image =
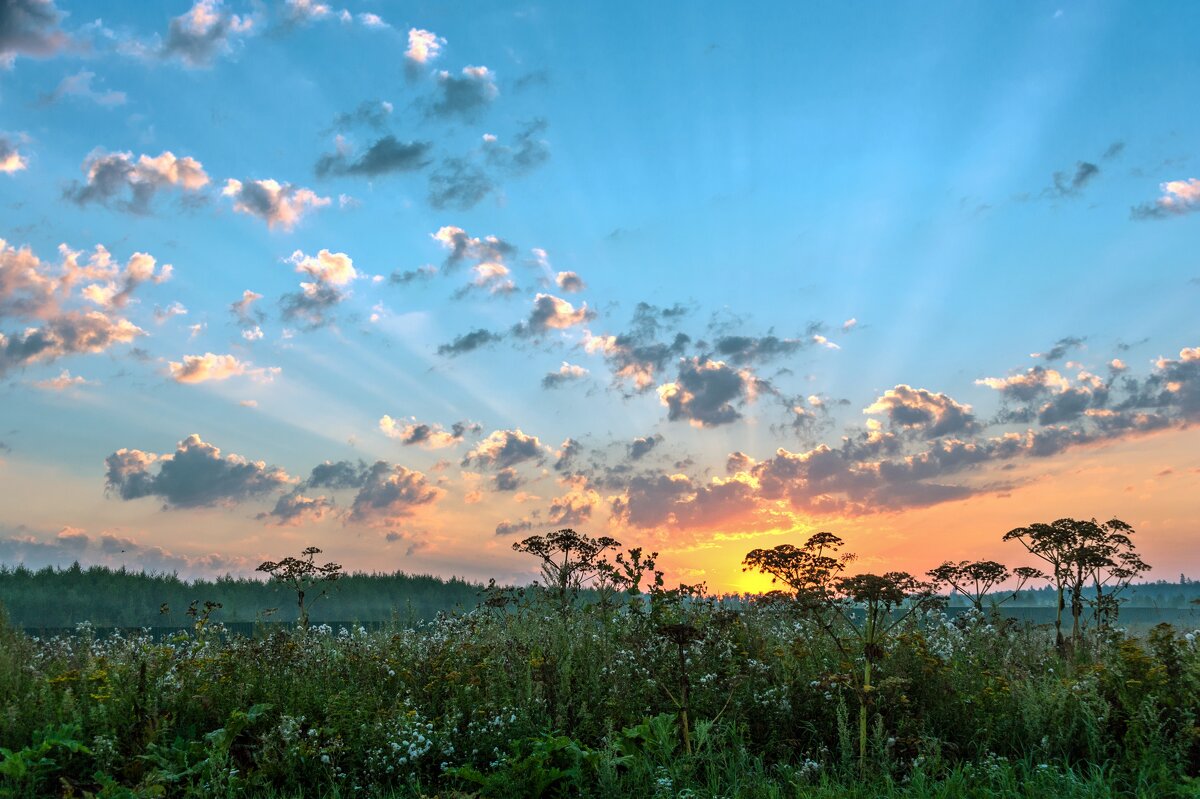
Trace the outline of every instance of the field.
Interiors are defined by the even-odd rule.
[[[764,797],[800,796],[1159,797],[1198,795],[1200,661],[1193,637],[1162,626],[1140,641],[1116,631],[1060,656],[1047,631],[967,614],[954,623],[935,611],[914,615],[888,639],[868,701],[867,747],[860,761],[853,664],[847,664],[814,623],[785,603],[763,603],[728,611],[717,601],[664,599],[562,609],[545,596],[531,595],[405,629],[290,628],[255,637],[229,636],[200,613],[192,630],[163,640],[120,633],[97,639],[83,625],[76,635],[37,639],[0,627],[0,743],[4,748],[2,792],[11,796],[545,796]]]

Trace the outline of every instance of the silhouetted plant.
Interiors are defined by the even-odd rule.
[[[308,547],[302,551],[300,559],[289,556],[278,562],[268,561],[258,566],[256,571],[267,573],[273,581],[280,583],[296,593],[299,612],[299,625],[305,629],[309,627],[309,610],[312,604],[327,595],[332,584],[342,577],[342,566],[331,561],[321,565],[316,564],[314,558],[323,551],[316,547]]]
[[[810,537],[801,548],[788,544],[779,545],[771,549],[755,549],[746,555],[743,562],[743,571],[756,570],[772,576],[772,584],[781,582],[791,588],[797,600],[806,605],[824,603],[833,597],[835,579],[856,556],[849,553],[837,554],[844,544],[843,540],[830,532],[820,532]]]
[[[937,587],[948,586],[966,598],[976,610],[983,612],[985,598],[991,597],[991,604],[994,608],[1014,598],[1030,579],[1042,578],[1046,576],[1039,570],[1031,567],[1019,567],[1011,571],[1004,565],[995,561],[963,561],[957,563],[947,562],[927,572]],[[998,596],[993,594],[993,589],[1013,577],[1017,579],[1015,587]]]
[[[610,537],[593,538],[569,528],[563,528],[542,536],[532,536],[513,544],[513,550],[538,557],[541,562],[541,573],[546,583],[546,588],[558,602],[561,611],[565,613],[583,586],[594,580],[604,572],[601,556],[608,550],[620,546],[620,542]]]

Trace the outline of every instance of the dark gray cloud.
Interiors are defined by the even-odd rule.
[[[495,534],[499,536],[510,535],[532,531],[533,526],[533,522],[529,520],[524,519],[515,522],[509,521],[503,521],[498,524],[495,529]]]
[[[540,293],[535,296],[532,309],[527,319],[513,328],[513,333],[522,337],[540,336],[552,330],[562,330],[581,324],[595,318],[595,312],[588,308],[585,302],[577,309],[572,303],[552,295]]]
[[[468,66],[458,76],[446,71],[441,71],[436,74],[437,95],[428,112],[432,115],[442,117],[456,117],[469,121],[476,120],[498,95],[493,73],[485,67]]]
[[[1112,142],[1100,157],[1104,160],[1112,160],[1119,157],[1123,152],[1126,145],[1124,141],[1118,141],[1120,140]]]
[[[560,447],[554,465],[555,470],[561,472],[567,472],[572,468],[576,459],[582,452],[582,446],[580,442],[572,438],[567,438]]]
[[[759,390],[768,389],[769,385],[745,371],[739,371],[722,362],[700,357],[680,360],[678,373],[674,382],[658,387],[659,397],[668,410],[668,419],[672,421],[685,420],[703,427],[712,427],[733,422],[742,417],[735,404],[752,398]]]
[[[356,462],[343,460],[335,462],[327,461],[313,468],[305,485],[310,488],[327,488],[333,490],[351,488],[360,488],[366,481],[369,471],[367,464],[361,460]]]
[[[655,435],[635,438],[627,447],[628,451],[628,455],[631,460],[638,460],[648,454],[664,440],[662,434],[653,434]]]
[[[1041,196],[1053,198],[1071,198],[1078,197],[1089,183],[1101,172],[1096,164],[1085,161],[1079,161],[1073,171],[1056,171],[1052,177],[1052,185],[1044,190]]]
[[[81,206],[94,203],[127,212],[142,215],[150,213],[152,201],[159,192],[174,188],[184,193],[195,193],[207,186],[209,179],[200,162],[190,157],[177,157],[168,150],[155,157],[143,155],[135,159],[130,152],[114,153],[93,152],[82,165],[86,177],[84,182],[74,181],[63,190],[63,197]]]
[[[424,281],[436,276],[438,269],[432,266],[423,266],[412,270],[394,270],[389,277],[389,283],[396,285],[405,285],[420,281]]]
[[[0,333],[0,377],[10,370],[34,363],[47,363],[72,354],[102,352],[119,343],[129,343],[145,332],[123,319],[115,318],[96,311],[84,312],[63,312],[44,322],[41,327],[33,327],[8,334]]]
[[[466,158],[453,157],[444,159],[438,167],[430,174],[427,199],[431,206],[437,209],[469,210],[488,196],[496,187],[496,183],[486,171]]]
[[[502,469],[493,476],[494,485],[495,491],[506,492],[513,492],[520,488],[523,484],[523,479],[519,473],[514,469],[510,467]]]
[[[810,341],[801,339],[781,339],[773,335],[758,337],[739,335],[729,335],[718,338],[714,343],[714,354],[722,359],[727,359],[738,365],[761,362],[793,354],[807,345]]]
[[[378,460],[368,470],[363,484],[354,497],[349,516],[349,521],[370,524],[392,524],[397,520],[411,516],[418,508],[435,503],[442,494],[442,490],[431,484],[423,473]]]
[[[287,526],[317,522],[334,511],[334,503],[324,496],[311,497],[305,496],[298,487],[297,489],[280,496],[272,510],[257,514],[256,518],[278,525]]]
[[[364,126],[379,130],[385,129],[393,111],[393,106],[390,102],[379,100],[368,100],[363,102],[353,111],[341,113],[334,117],[330,127],[334,130],[345,131],[355,127]]]
[[[430,155],[433,145],[429,141],[401,141],[392,135],[386,135],[375,141],[358,158],[351,158],[345,151],[322,155],[316,164],[315,171],[320,178],[335,175],[377,177],[388,173],[418,171],[431,163]]]
[[[176,58],[189,67],[209,67],[218,56],[229,53],[238,37],[249,33],[254,25],[253,19],[233,14],[223,9],[220,0],[196,0],[189,11],[170,20],[166,37],[158,54],[165,59]]]
[[[866,413],[884,413],[892,427],[916,432],[928,438],[969,433],[979,429],[979,425],[969,406],[960,404],[945,394],[901,384],[887,391],[865,410]]]
[[[300,322],[308,330],[318,329],[334,322],[335,318],[332,312],[345,298],[344,292],[335,286],[327,283],[314,282],[303,284],[300,291],[283,294],[279,301],[282,318],[286,321]]]
[[[542,462],[549,450],[536,436],[526,434],[518,430],[496,430],[476,445],[463,459],[461,465],[465,467],[474,464],[480,467],[501,470],[529,462]]]
[[[222,455],[219,449],[193,434],[179,443],[175,452],[168,458],[137,450],[121,449],[106,457],[106,488],[124,500],[152,497],[162,498],[165,507],[178,508],[200,507],[236,502],[274,492],[292,482],[284,470],[258,462],[249,461],[236,455]]]
[[[445,356],[456,356],[472,351],[501,340],[504,336],[484,329],[478,329],[456,337],[450,344],[440,345],[437,349],[437,354]]]
[[[1043,359],[1048,362],[1052,362],[1060,360],[1073,350],[1077,349],[1083,346],[1086,340],[1084,337],[1068,336],[1060,339],[1055,343],[1053,347],[1043,353],[1034,353],[1031,357],[1038,357]]]
[[[0,66],[10,66],[18,55],[41,57],[51,56],[65,48],[69,43],[69,38],[60,28],[61,14],[52,0],[3,0],[0,4]]]
[[[563,362],[557,371],[546,373],[541,382],[542,387],[546,389],[555,389],[567,384],[584,379],[589,372],[583,367]]]
[[[498,138],[492,137],[484,140],[484,152],[488,165],[496,169],[515,175],[524,175],[543,165],[550,157],[549,143],[539,136],[548,129],[548,122],[542,118],[537,118],[523,127],[514,137],[512,145],[503,144]]]

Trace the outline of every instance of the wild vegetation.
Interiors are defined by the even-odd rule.
[[[99,635],[85,623],[71,635],[31,636],[0,620],[0,795],[130,797],[351,796],[442,797],[1173,797],[1200,796],[1200,659],[1195,635],[1164,624],[1137,638],[1121,628],[1121,600],[1144,569],[1127,524],[1062,520],[1009,533],[1047,565],[1021,573],[989,560],[941,564],[924,575],[855,573],[841,538],[821,532],[801,543],[748,552],[743,566],[772,576],[779,588],[752,601],[709,596],[701,585],[667,588],[655,554],[567,530],[527,538],[514,546],[539,561],[543,580],[527,588],[488,587],[473,608],[412,625],[330,627],[320,622],[312,598],[347,585],[337,563],[318,565],[315,551],[261,567],[301,622],[236,636],[215,619],[217,602],[190,605],[187,629],[160,638],[140,631]],[[1007,620],[1002,610],[1022,581],[1049,581],[1061,612],[1058,623],[1043,627]],[[952,617],[943,612],[948,591],[972,607]]]

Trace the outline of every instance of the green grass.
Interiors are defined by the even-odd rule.
[[[374,797],[557,796],[628,797],[1200,797],[1200,657],[1195,644],[1166,626],[1139,640],[1114,633],[1085,643],[1069,656],[1057,652],[1045,630],[973,617],[954,623],[939,614],[924,615],[887,642],[869,695],[869,748],[859,760],[854,669],[812,622],[784,603],[760,604],[734,612],[715,601],[641,600],[615,608],[580,605],[565,614],[532,591],[519,603],[444,617],[409,630],[272,630],[253,637],[223,635],[219,624],[206,623],[162,641],[140,635],[93,636],[85,627],[75,635],[38,640],[0,623],[0,796]],[[683,651],[664,631],[669,624],[689,624],[700,636]],[[687,737],[680,723],[684,691],[689,695]]]

